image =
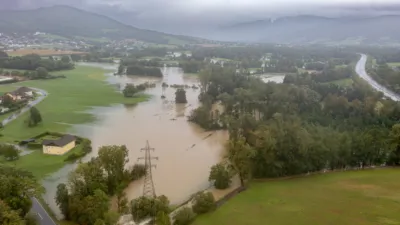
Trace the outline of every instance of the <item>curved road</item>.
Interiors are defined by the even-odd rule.
[[[32,205],[31,212],[33,212],[36,216],[40,225],[57,225],[49,215],[45,209],[38,200],[34,197],[31,198],[32,202]],[[5,119],[1,122],[4,126],[17,118],[27,111],[32,107],[36,105],[40,102],[46,97],[47,97],[48,93],[47,91],[40,89],[31,87],[29,88],[33,90],[40,93],[41,95],[36,98],[35,100],[30,102],[25,106],[17,113],[17,112],[13,114],[9,117]]]
[[[361,58],[360,59],[356,65],[355,70],[358,75],[363,79],[369,83],[374,89],[381,92],[387,97],[395,101],[400,101],[400,95],[395,93],[394,92],[379,84],[369,76],[366,72],[365,68],[367,60],[367,56],[365,54],[361,54]]]
[[[34,106],[43,100],[48,95],[47,91],[41,89],[30,87],[29,88],[35,91],[40,93],[41,95],[36,98],[35,100],[30,102],[18,112],[17,112],[13,114],[9,117],[5,119],[1,122],[3,125],[4,126],[10,122],[14,120],[19,116],[26,112],[27,111],[33,106]]]

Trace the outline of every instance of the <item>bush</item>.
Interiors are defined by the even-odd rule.
[[[209,192],[203,192],[195,195],[194,200],[193,198],[194,203],[192,207],[194,213],[199,214],[203,214],[214,210],[216,206],[215,204],[215,200],[213,194]]]
[[[71,162],[76,160],[84,155],[84,154],[73,153],[69,155],[68,156],[64,161],[67,162]]]
[[[187,207],[184,207],[178,211],[174,216],[174,225],[188,225],[194,220],[195,216],[195,215],[191,209]]]
[[[87,154],[91,152],[92,150],[91,141],[88,139],[83,139],[82,144],[81,142],[82,146],[82,151],[85,153],[83,154]]]
[[[27,142],[27,147],[30,149],[42,149],[42,145],[41,143],[33,142],[29,142],[28,144]]]
[[[209,181],[213,181],[214,183],[215,188],[220,189],[224,189],[228,188],[231,182],[231,177],[229,173],[229,172],[224,165],[221,164],[217,164],[213,166],[212,167],[210,172]]]
[[[2,144],[1,146],[0,144],[0,155],[3,155],[6,160],[9,161],[14,161],[18,159],[19,159],[19,151],[15,146],[6,144]]]

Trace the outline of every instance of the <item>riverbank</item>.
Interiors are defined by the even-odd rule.
[[[117,92],[114,87],[106,82],[105,70],[100,68],[84,66],[77,66],[74,70],[58,72],[57,74],[61,74],[66,75],[67,79],[41,80],[28,81],[9,85],[4,85],[0,86],[0,92],[5,92],[20,86],[24,86],[38,88],[45,90],[49,93],[45,100],[36,105],[42,116],[43,122],[36,127],[28,128],[24,122],[28,117],[30,113],[25,113],[15,120],[9,123],[2,131],[1,142],[16,143],[14,142],[30,138],[46,131],[66,133],[72,125],[94,122],[96,120],[96,116],[87,112],[91,107],[102,106],[108,106],[114,104],[134,104],[143,101],[147,99],[146,95],[142,95],[135,98],[124,98],[122,94]],[[31,172],[33,172],[39,179],[62,168],[65,164],[64,160],[70,153],[63,156],[48,156],[41,153],[41,151],[36,151],[32,153],[24,156],[12,163]]]
[[[400,168],[381,169],[340,172],[310,176],[284,180],[280,179],[263,182],[252,182],[249,189],[235,197],[219,208],[213,213],[199,216],[193,224],[198,225],[212,225],[216,224],[220,225],[259,224],[261,220],[263,224],[290,224],[294,221],[298,224],[328,224],[333,221],[338,224],[395,224],[400,223],[400,217],[395,209],[399,208],[397,204],[399,183],[396,178],[400,175]]]

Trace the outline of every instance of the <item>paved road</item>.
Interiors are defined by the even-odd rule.
[[[40,225],[57,225],[52,219],[50,216],[40,203],[35,197],[33,197],[31,198],[32,202],[32,206],[31,210],[37,217],[37,221],[38,221]]]
[[[14,120],[19,116],[26,112],[27,111],[33,106],[37,104],[42,101],[46,96],[47,98],[48,93],[44,90],[30,87],[32,89],[41,94],[33,101],[29,102],[29,104],[21,109],[19,113],[17,113],[17,112],[13,114],[9,117],[3,120],[2,122],[3,126],[4,126],[10,122]]]
[[[374,80],[367,74],[365,69],[367,58],[368,57],[364,54],[361,54],[361,58],[360,59],[356,65],[355,70],[358,75],[363,79],[369,83],[372,87],[378,91],[382,92],[385,96],[395,101],[400,101],[400,95],[397,94],[390,90],[379,84]]]

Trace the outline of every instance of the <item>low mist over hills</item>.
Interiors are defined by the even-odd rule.
[[[52,6],[33,10],[15,11],[2,11],[0,14],[0,31],[4,33],[9,33],[13,32],[20,33],[36,32],[38,31],[57,35],[65,37],[81,37],[94,38],[125,39],[135,39],[147,42],[166,44],[173,43],[186,43],[195,42],[196,39],[188,37],[167,34],[159,32],[135,28],[121,23],[108,17],[88,12],[67,6]]]
[[[340,42],[345,43],[374,43],[378,44],[391,43],[400,43],[400,29],[397,28],[400,23],[400,16],[396,16],[357,17],[330,18],[315,16],[303,16],[285,17],[274,20],[273,19],[261,20],[221,27],[217,32],[213,34],[213,38],[228,41],[272,42],[285,43],[336,43]]]

